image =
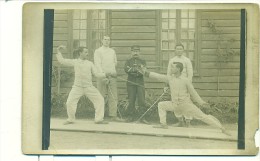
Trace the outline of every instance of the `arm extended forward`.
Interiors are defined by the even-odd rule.
[[[143,75],[147,77],[152,78],[160,82],[168,83],[169,81],[167,75],[159,74],[160,73],[151,72],[147,71],[146,67],[142,66],[141,65],[141,70],[139,72],[143,74]]]

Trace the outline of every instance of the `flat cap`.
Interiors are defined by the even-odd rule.
[[[131,46],[131,51],[134,51],[139,50],[140,52],[140,46],[138,45],[135,45]]]

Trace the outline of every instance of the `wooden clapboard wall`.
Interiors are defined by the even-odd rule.
[[[68,21],[69,17],[68,14],[68,10],[55,10],[54,17],[54,29],[53,42],[54,40],[53,47],[53,52],[56,53],[56,48],[60,45],[64,45],[68,47],[69,43],[69,34],[70,34]],[[63,54],[68,54],[67,52]],[[56,60],[55,57],[54,60]]]
[[[200,59],[199,70],[199,76],[194,78],[194,85],[200,95],[206,99],[215,99],[218,94],[217,86],[218,76],[218,69],[216,65],[217,57],[216,53],[217,43],[217,35],[211,32],[208,26],[208,20],[214,22],[217,30],[221,30],[223,39],[224,40],[235,39],[234,43],[229,47],[233,48],[237,55],[235,56],[226,63],[223,63],[219,78],[219,96],[223,98],[233,99],[237,100],[239,95],[239,77],[240,43],[240,10],[203,10],[200,12],[199,27],[199,40],[198,40]],[[226,48],[223,45],[222,48]]]
[[[53,44],[53,53],[55,53],[57,52],[56,49],[59,45],[64,45],[68,48],[67,49],[63,51],[63,57],[66,58],[72,58],[71,49],[70,50],[72,42],[71,41],[71,25],[72,27],[71,20],[71,15],[69,10],[55,10],[54,15],[54,25]],[[73,82],[73,77],[69,82],[63,83],[59,85],[58,85],[53,82],[52,88],[52,92],[58,92],[64,94],[68,94],[72,86]],[[66,67],[62,66],[60,66],[61,71],[68,71],[72,73],[73,72],[73,68]],[[55,67],[59,66],[59,63],[58,63],[55,55],[53,54],[53,67],[56,69]],[[58,91],[58,86],[60,87]]]
[[[199,10],[198,23],[198,41],[199,67],[199,74],[193,78],[193,83],[199,94],[207,100],[210,99],[215,99],[218,94],[218,88],[219,88],[219,97],[238,100],[239,90],[239,65],[240,37],[240,10]],[[117,54],[118,61],[118,65],[117,69],[120,79],[118,79],[118,91],[119,99],[125,99],[127,95],[126,90],[126,82],[122,79],[127,79],[127,76],[123,70],[124,63],[130,56],[130,47],[135,44],[141,46],[141,56],[147,61],[147,65],[151,71],[161,71],[155,66],[159,66],[159,44],[159,28],[160,23],[159,19],[158,10],[109,10],[109,33],[111,37],[111,47],[114,48]],[[69,54],[71,43],[71,18],[68,10],[55,10],[54,33],[54,48],[53,52],[56,52],[56,47],[61,44],[67,45],[68,49],[64,54],[64,57],[71,58],[71,54]],[[236,40],[231,46],[238,54],[228,61],[228,63],[222,65],[222,69],[220,73],[219,82],[219,87],[218,86],[218,70],[216,66],[217,57],[215,52],[217,46],[216,39],[216,35],[209,30],[208,25],[208,20],[212,21],[216,24],[217,28],[222,30],[223,39],[227,40],[232,38]],[[146,90],[154,89],[157,94],[162,92],[163,83],[156,82],[150,79],[146,79]],[[68,93],[71,88],[73,78],[72,81],[61,84],[60,93]],[[53,59],[54,65],[58,64],[55,57]],[[70,70],[73,71],[72,67]]]
[[[158,64],[158,55],[157,48],[159,44],[157,39],[158,33],[157,28],[158,30],[157,15],[157,10],[112,10],[110,14],[111,20],[111,28],[110,32],[111,38],[111,45],[116,51],[118,60],[118,64],[117,71],[119,75],[118,82],[118,86],[119,98],[122,99],[126,98],[127,94],[126,89],[126,83],[123,79],[127,80],[127,75],[124,71],[124,65],[127,59],[129,59],[131,52],[130,47],[133,45],[139,45],[141,50],[141,58],[145,59],[148,67],[151,70],[156,70],[155,66],[159,65]],[[154,82],[150,79],[146,79],[145,87],[148,89],[158,89],[162,92],[162,83]]]

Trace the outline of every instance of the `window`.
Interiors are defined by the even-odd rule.
[[[174,55],[175,49],[175,45],[180,42],[184,45],[185,54],[191,61],[194,69],[194,73],[198,72],[197,71],[197,54],[196,41],[197,24],[196,20],[197,16],[196,10],[162,10],[160,15],[161,21],[161,25],[160,29],[161,35],[161,41],[160,45],[161,53],[161,57],[160,63],[162,66],[162,72],[166,72],[168,64],[169,59],[170,59],[176,55]]]
[[[107,15],[108,15],[106,10],[73,10],[72,15],[72,31],[73,29],[72,34],[73,49],[75,49],[80,46],[89,48],[90,59],[92,60],[93,58],[93,52],[102,45],[101,42],[103,38],[103,36],[107,34],[107,30],[108,26],[107,21]]]

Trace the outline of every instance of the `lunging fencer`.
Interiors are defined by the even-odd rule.
[[[169,61],[167,71],[167,75],[168,77],[172,77],[173,73],[171,70],[172,70],[172,66],[171,68],[173,62],[179,62],[183,64],[183,71],[181,72],[181,76],[188,78],[188,79],[192,84],[193,73],[193,69],[191,61],[188,57],[184,56],[184,52],[185,53],[183,44],[179,43],[175,45],[175,56],[171,59]],[[188,126],[188,124],[186,124],[186,120],[185,121],[184,117],[178,119],[178,123],[177,123],[172,126]],[[169,88],[170,87],[166,87],[165,89]],[[188,119],[187,121],[189,121]]]
[[[193,104],[192,100],[198,103],[201,107],[209,108],[209,104],[202,100],[194,88],[192,84],[189,79],[181,76],[181,72],[183,71],[183,64],[179,62],[173,62],[171,65],[171,70],[174,75],[173,77],[169,77],[166,75],[159,74],[154,72],[148,72],[144,66],[141,71],[145,76],[156,79],[159,81],[164,82],[169,84],[171,93],[171,101],[165,101],[159,102],[158,107],[158,111],[160,119],[160,125],[153,126],[156,128],[163,128],[168,129],[166,118],[167,111],[173,111],[178,119],[184,116],[189,125],[191,119],[197,119],[202,121],[216,128],[219,128],[224,134],[230,135],[222,125],[219,120],[211,115],[208,115],[202,112],[198,107]]]
[[[80,98],[84,95],[89,98],[89,100],[93,103],[95,110],[95,123],[98,124],[108,124],[108,122],[103,120],[104,116],[104,99],[103,97],[97,89],[93,86],[92,81],[92,75],[99,78],[104,78],[110,76],[110,74],[98,73],[93,63],[87,60],[88,50],[88,49],[84,47],[80,47],[77,49],[79,54],[79,58],[77,59],[64,59],[61,53],[61,49],[65,49],[66,47],[62,45],[60,45],[57,49],[57,53],[56,55],[58,62],[65,66],[69,66],[74,67],[75,76],[74,83],[68,97],[66,104],[67,108],[67,112],[68,118],[66,122],[64,122],[64,125],[71,124],[75,123],[75,115],[77,108],[77,104]]]

